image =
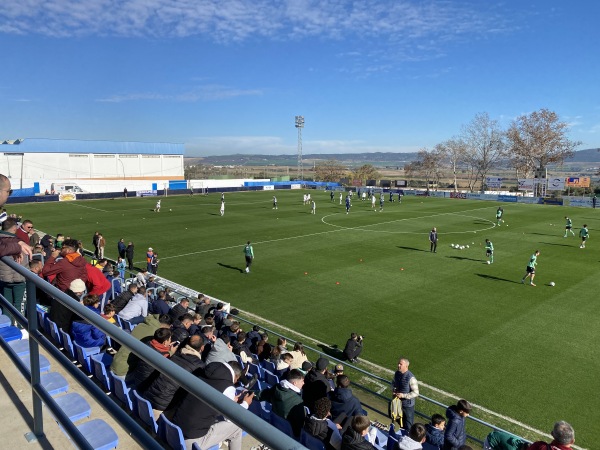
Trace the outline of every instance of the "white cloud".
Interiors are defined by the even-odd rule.
[[[197,87],[189,91],[177,94],[168,94],[153,92],[145,92],[122,94],[116,94],[95,100],[99,102],[117,103],[135,101],[161,101],[184,102],[210,101],[221,100],[243,96],[255,96],[262,95],[262,91],[257,89],[241,89],[218,85],[207,85]]]

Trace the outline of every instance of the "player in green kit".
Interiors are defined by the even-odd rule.
[[[575,236],[575,234],[572,230],[572,221],[569,217],[565,216],[566,223],[565,228],[565,233],[564,237],[566,238],[568,234],[568,232],[571,232],[572,235]]]
[[[503,215],[503,209],[504,208],[500,207],[497,209],[496,216],[497,226],[501,226],[500,225],[503,221],[502,217]]]
[[[246,267],[245,271],[246,273],[250,273],[250,267],[253,261],[254,257],[253,249],[249,240],[246,245],[244,247],[243,252],[245,256],[246,263]]]
[[[527,277],[530,277],[530,285],[532,286],[536,286],[533,282],[533,280],[535,276],[535,267],[537,264],[537,256],[539,256],[540,252],[539,250],[536,250],[532,256],[531,256],[528,264],[526,269],[526,273],[520,282],[524,284]]]
[[[581,237],[582,241],[580,247],[581,248],[585,248],[586,241],[589,237],[589,232],[586,224],[584,224],[582,229],[580,230],[579,235]]]
[[[485,243],[486,255],[489,259],[489,264],[493,263],[493,254],[494,250],[493,243],[487,239],[486,239]]]

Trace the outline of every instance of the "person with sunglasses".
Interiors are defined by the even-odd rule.
[[[21,242],[17,237],[11,237],[0,240],[0,257],[7,256],[13,256],[20,263],[25,255],[30,258],[32,254],[31,248],[28,243]],[[12,193],[11,184],[10,180],[4,175],[0,173],[0,208],[2,208]],[[9,216],[5,211],[0,214],[0,223],[5,221]]]

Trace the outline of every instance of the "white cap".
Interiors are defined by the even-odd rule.
[[[151,247],[150,247],[147,249],[151,251],[154,249]]]

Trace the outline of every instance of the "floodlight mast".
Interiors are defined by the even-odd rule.
[[[303,181],[303,167],[302,146],[302,129],[304,126],[304,116],[295,116],[295,126],[298,130],[298,175],[299,179]]]

